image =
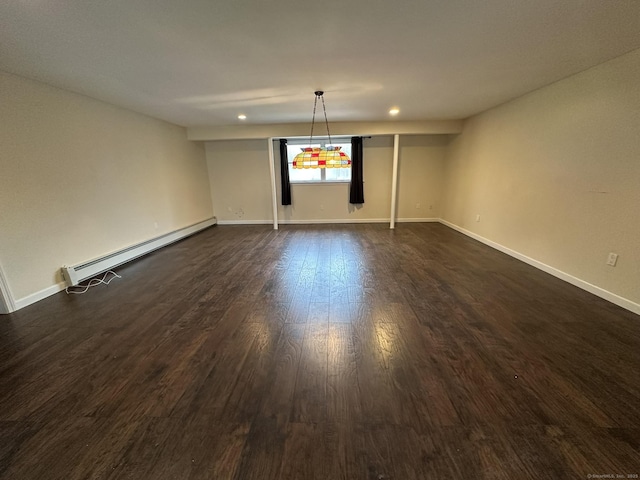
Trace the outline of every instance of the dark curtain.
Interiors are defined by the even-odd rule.
[[[282,205],[291,205],[291,193],[289,173],[288,159],[287,150],[287,139],[280,139],[280,155],[281,177],[281,201]]]
[[[351,169],[350,198],[350,204],[364,204],[363,172],[363,137],[352,137],[351,140],[352,147],[351,152],[351,158],[352,162]]]

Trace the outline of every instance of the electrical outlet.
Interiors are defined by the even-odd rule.
[[[158,229],[158,222],[154,222],[154,228],[157,229]]]
[[[476,217],[476,222],[480,222],[480,218],[481,218],[480,214],[477,214]]]
[[[420,203],[416,203],[416,207],[414,208],[419,209],[421,208],[421,204]]]
[[[432,210],[433,209],[433,205],[429,205],[429,210]]]
[[[610,266],[614,266],[615,267],[617,262],[618,256],[618,254],[612,252],[610,253],[609,253],[606,264]]]

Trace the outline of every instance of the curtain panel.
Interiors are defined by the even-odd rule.
[[[350,204],[364,204],[363,172],[363,137],[351,137],[351,158],[352,162],[351,169],[350,198]]]
[[[281,205],[292,205],[291,194],[291,190],[289,174],[288,158],[287,149],[287,139],[280,139],[280,155],[281,177]]]

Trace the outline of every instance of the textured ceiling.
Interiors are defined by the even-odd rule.
[[[400,107],[399,120],[446,119],[464,118],[640,47],[640,0],[561,0],[352,0],[312,2],[305,0],[215,0],[109,0],[3,0],[0,4],[0,69],[102,100],[184,126],[238,125],[237,114],[247,114],[246,123],[285,123],[310,121],[315,89],[324,89],[329,121],[387,121],[390,107]]]

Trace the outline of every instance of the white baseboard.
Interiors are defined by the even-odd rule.
[[[18,310],[37,302],[55,294],[65,289],[66,287],[66,282],[61,282],[31,294],[27,296],[16,300],[15,302],[16,310]]]
[[[294,219],[282,220],[277,223],[284,225],[291,224],[352,224],[383,223],[387,223],[391,220],[387,218],[377,218],[355,219],[350,219]]]
[[[435,223],[440,222],[440,218],[397,218],[395,223]]]
[[[265,225],[272,224],[274,220],[218,220],[218,225]]]
[[[391,220],[387,218],[373,218],[371,219],[286,219],[278,221],[278,225],[293,225],[316,224],[345,224],[368,223],[387,223]],[[218,225],[260,225],[273,224],[273,220],[218,220]]]
[[[329,224],[333,223],[338,224],[352,224],[359,223],[357,224],[378,223],[390,223],[390,218],[368,218],[366,219],[295,219],[279,221],[279,224]],[[440,218],[398,218],[395,223],[430,223],[439,222]]]
[[[285,219],[277,221],[279,225],[296,224],[344,224],[389,223],[391,218],[379,218],[351,219],[348,218],[344,219]],[[263,225],[272,224],[274,220],[218,220],[218,225]],[[395,223],[428,223],[439,222],[440,218],[398,218]]]
[[[8,283],[4,273],[0,265],[0,314],[7,314],[12,312],[16,310],[16,306]]]
[[[515,258],[586,291],[617,305],[636,314],[640,315],[640,304],[634,302],[618,295],[573,276],[567,273],[536,260],[509,248],[442,219],[440,219],[440,223],[493,248]]]

